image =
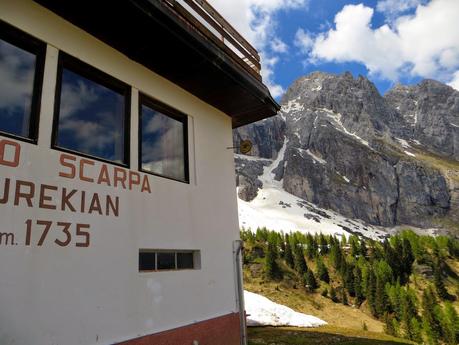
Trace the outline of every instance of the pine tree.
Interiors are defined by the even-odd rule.
[[[422,322],[422,329],[424,336],[425,343],[429,345],[438,345],[438,336],[436,335],[428,321],[425,319],[423,319]]]
[[[342,295],[342,296],[341,300],[343,305],[348,305],[348,300],[346,291],[344,287],[341,289]]]
[[[359,306],[364,300],[364,297],[362,283],[362,274],[361,270],[359,266],[356,266],[354,270],[354,288],[356,300],[356,302]]]
[[[351,256],[356,257],[360,255],[361,254],[360,252],[359,239],[356,235],[352,235],[349,239],[350,249],[351,247],[351,253],[350,251]]]
[[[306,254],[308,258],[309,259],[313,259],[317,254],[317,244],[314,237],[309,233],[308,233],[306,237]]]
[[[328,242],[325,236],[321,233],[320,232],[319,241],[320,252],[322,255],[326,255],[329,251],[328,246]]]
[[[427,338],[429,344],[437,344],[441,333],[441,328],[440,324],[436,310],[437,301],[433,292],[430,287],[425,289],[422,296],[422,303],[423,311],[422,316],[424,333],[426,334]]]
[[[282,231],[281,233],[278,233],[279,242],[280,248],[280,257],[283,259],[285,259],[286,249],[286,243],[285,236]]]
[[[326,288],[325,287],[321,294],[323,297],[327,297],[328,295],[328,289]]]
[[[392,336],[397,336],[396,324],[393,322],[397,320],[391,314],[387,313],[385,313],[384,316],[384,322],[385,324],[384,329],[385,333],[386,333]]]
[[[304,255],[303,250],[300,244],[296,244],[294,247],[294,266],[296,271],[302,276],[307,272],[308,268]]]
[[[389,299],[390,305],[390,311],[394,312],[395,316],[398,320],[402,320],[402,312],[401,301],[402,289],[401,289],[399,281],[394,285],[390,284],[386,285],[386,293]]]
[[[330,292],[330,297],[332,301],[336,303],[337,301],[338,303],[338,301],[335,288],[332,286],[331,285]]]
[[[366,257],[367,253],[367,248],[366,243],[364,239],[361,239],[360,242],[360,254],[364,257]]]
[[[336,243],[335,241],[331,244],[330,255],[330,259],[333,266],[336,270],[340,270],[342,267],[343,256],[341,248],[339,245],[339,241],[338,243],[336,239]]]
[[[285,260],[288,266],[293,269],[294,267],[294,259],[292,251],[290,242],[290,238],[289,234],[286,234],[285,237]]]
[[[348,264],[345,270],[344,282],[345,286],[348,290],[349,294],[351,297],[355,297],[355,291],[354,272],[354,267],[350,264],[349,266]]]
[[[453,306],[450,302],[446,302],[442,320],[442,328],[446,344],[450,345],[454,345],[458,344],[459,340],[459,318],[458,314]]]
[[[304,276],[304,283],[309,292],[313,292],[317,289],[318,285],[313,272],[311,271],[313,270],[308,269],[306,274]]]
[[[330,280],[328,270],[323,261],[320,257],[317,264],[317,277],[322,281],[329,283]]]
[[[419,344],[422,343],[422,326],[416,317],[413,317],[410,322],[410,335],[409,339]]]
[[[278,279],[282,277],[282,273],[280,268],[277,262],[278,254],[276,243],[276,240],[274,236],[270,236],[268,239],[268,245],[267,252],[265,260],[265,271],[267,279]]]
[[[388,304],[388,300],[385,287],[384,282],[380,277],[377,277],[376,282],[375,306],[376,316],[380,316],[384,314],[385,312],[389,311]]]
[[[367,298],[370,309],[371,312],[373,316],[378,316],[378,314],[376,308],[376,276],[373,269],[370,268],[368,272],[367,292]]]
[[[437,260],[434,266],[434,283],[436,290],[437,293],[440,298],[444,300],[449,299],[449,295],[446,289],[444,284],[443,279],[441,272],[441,266],[439,260]]]
[[[400,280],[402,284],[405,282],[404,266],[403,259],[403,247],[402,242],[399,236],[395,236],[392,238],[393,240],[392,257],[390,262],[387,260],[392,270],[393,274],[393,280],[401,279]]]
[[[414,256],[410,242],[408,239],[404,238],[402,241],[402,258],[403,272],[402,283],[406,283],[412,271],[412,266],[414,262]]]
[[[414,291],[409,288],[408,287],[406,291],[402,289],[400,291],[400,305],[401,303],[400,309],[401,315],[400,319],[402,324],[405,331],[405,336],[411,340],[415,340],[417,330],[413,329],[413,319],[415,319],[417,315],[417,308],[416,310],[417,299]]]

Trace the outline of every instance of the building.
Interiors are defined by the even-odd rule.
[[[203,0],[166,1],[134,0],[104,2],[67,0],[1,0],[0,6],[0,344],[37,345],[66,344],[190,344],[235,345],[244,341],[241,331],[238,228],[232,144],[232,128],[276,114],[278,107],[260,78],[258,53],[230,25]]]

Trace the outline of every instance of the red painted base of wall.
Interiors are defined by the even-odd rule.
[[[240,345],[240,334],[239,313],[234,313],[227,315],[200,322],[190,325],[158,333],[126,341],[118,345],[193,345],[193,341],[197,340],[199,345]]]

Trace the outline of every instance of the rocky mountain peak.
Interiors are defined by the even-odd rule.
[[[423,80],[419,84],[410,86],[404,86],[398,85],[388,92],[384,97],[388,105],[403,117],[406,123],[406,131],[402,137],[407,140],[411,140],[422,145],[428,150],[434,153],[451,158],[455,160],[459,160],[459,92],[446,85],[434,80]]]
[[[459,93],[436,81],[426,80],[415,86],[397,85],[383,97],[371,81],[361,76],[355,78],[349,73],[338,75],[315,72],[297,79],[288,89],[281,102],[282,108],[278,115],[273,118],[236,130],[234,140],[251,139],[255,145],[254,156],[279,161],[271,173],[287,192],[313,203],[320,207],[331,209],[347,217],[356,218],[375,225],[392,226],[399,224],[408,224],[422,226],[433,224],[433,219],[451,216],[459,223],[459,218],[451,210],[459,207],[459,177],[446,176],[442,158],[449,159],[453,158],[459,175],[459,161],[457,157],[459,133],[455,132],[455,124],[459,124]],[[269,161],[251,163],[242,156],[238,156],[238,178],[242,199],[247,200],[254,198],[263,184],[258,178],[267,166]],[[429,161],[418,159],[432,154],[441,156]]]

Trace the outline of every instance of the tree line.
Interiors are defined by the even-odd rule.
[[[459,241],[449,237],[419,236],[408,229],[381,242],[353,235],[348,238],[319,234],[305,234],[298,232],[287,234],[271,231],[263,228],[253,231],[242,229],[241,236],[247,249],[244,253],[244,263],[248,264],[261,257],[264,262],[264,273],[267,280],[282,280],[286,270],[292,271],[307,293],[315,293],[320,287],[322,296],[330,298],[333,302],[367,307],[374,317],[384,322],[386,333],[405,338],[420,343],[457,345],[459,341],[459,316],[452,303],[457,300],[459,292],[458,277],[447,263],[448,259],[455,260],[459,259]],[[456,290],[446,287],[446,282],[449,278],[456,286]],[[418,270],[423,270],[425,278],[418,272],[414,272],[415,266]]]

